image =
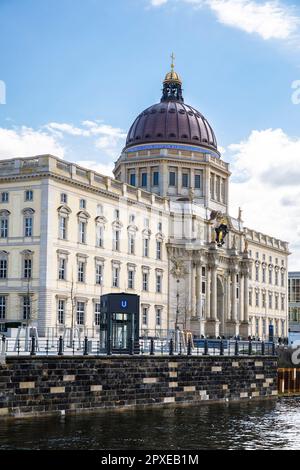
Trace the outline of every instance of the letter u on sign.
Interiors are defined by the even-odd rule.
[[[127,300],[122,300],[121,303],[121,307],[125,309],[125,307],[126,309],[128,304]]]

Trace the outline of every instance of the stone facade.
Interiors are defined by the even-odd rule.
[[[151,150],[125,149],[115,167],[116,180],[48,155],[32,158],[4,160],[0,163],[0,322],[19,322],[37,326],[41,335],[48,333],[58,335],[75,325],[81,334],[98,335],[100,295],[112,292],[132,292],[141,296],[141,333],[165,337],[167,329],[191,330],[196,336],[240,335],[246,337],[250,334],[267,339],[269,325],[273,323],[275,336],[287,336],[287,269],[289,252],[287,243],[245,227],[241,212],[237,218],[229,216],[228,201],[229,174],[228,165],[219,158],[215,152],[199,148],[195,151],[189,151],[161,144],[159,149]],[[229,232],[222,247],[216,245],[212,211],[217,211],[226,217]],[[135,186],[128,184],[133,171],[141,175]],[[155,171],[159,174],[159,187],[151,186]],[[170,184],[170,173],[175,173],[175,187]],[[143,173],[149,175],[146,189],[141,187],[145,180]],[[191,188],[183,187],[189,180]]]
[[[11,416],[17,417],[22,416],[90,411],[155,406],[195,404],[239,400],[273,398],[277,397],[277,360],[271,357],[135,357],[106,357],[102,358],[88,357],[80,357],[46,358],[7,358],[7,364],[0,366],[0,417]]]

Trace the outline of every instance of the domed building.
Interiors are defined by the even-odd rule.
[[[265,339],[271,336],[287,336],[287,293],[288,243],[248,228],[244,224],[241,210],[235,218],[229,214],[228,204],[230,167],[221,157],[212,125],[202,113],[184,101],[181,79],[173,63],[164,80],[161,100],[140,113],[130,127],[125,146],[114,167],[115,179],[49,155],[0,161],[0,327],[7,324],[36,325],[40,334],[53,338],[60,336],[67,338],[76,331],[76,338],[101,338],[100,315],[100,298],[102,294],[127,292],[139,295],[141,303],[140,336],[168,338],[173,331],[185,331],[197,337],[240,336],[247,338],[249,334]],[[113,341],[125,348],[123,326],[116,323]]]

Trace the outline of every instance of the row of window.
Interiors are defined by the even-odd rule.
[[[261,323],[263,337],[265,338],[267,337],[269,333],[267,330],[267,320],[264,318],[262,319],[258,317],[254,318],[253,317],[254,322],[255,334],[258,337],[260,333],[260,325]],[[285,335],[285,320],[275,320],[274,329],[274,335],[277,337],[281,336],[284,337]],[[269,321],[269,325],[273,325],[273,321],[271,318]]]
[[[32,237],[33,235],[33,216],[31,215],[26,215],[25,217],[24,215],[23,228],[23,236],[26,237]],[[9,236],[9,219],[8,215],[4,215],[6,216],[0,216],[0,238],[3,239],[7,239]]]
[[[181,176],[181,183],[182,187],[187,189],[191,186],[190,183],[191,175],[187,172],[183,172]],[[169,171],[169,187],[176,187],[178,183],[178,175],[176,171]],[[140,182],[139,186],[143,188],[147,188],[148,184],[148,172],[141,172],[140,177]],[[202,185],[202,175],[199,173],[194,175],[194,189],[201,189]],[[131,186],[137,186],[138,184],[137,178],[137,174],[131,170],[129,173],[129,177],[128,182]],[[160,176],[159,171],[153,171],[152,174],[152,186],[159,186]]]
[[[87,266],[86,261],[79,260],[77,263],[77,282],[82,283],[86,283],[86,276]],[[63,281],[67,280],[67,258],[59,258],[58,263],[58,279]],[[104,265],[101,263],[96,263],[95,268],[95,284],[100,286],[104,286]],[[112,266],[112,287],[116,288],[120,288],[120,280],[121,268],[118,264]],[[135,289],[135,281],[136,273],[134,268],[128,266],[127,273],[127,289]],[[150,273],[150,269],[145,270],[143,267],[142,278],[142,291],[149,291]],[[156,271],[156,293],[162,293],[162,278],[163,276],[161,271]]]
[[[279,309],[283,311],[285,310],[285,297],[284,295],[278,296],[280,295],[275,295],[271,292],[269,292],[268,295],[268,308],[271,309],[279,310]],[[255,307],[259,307],[266,308],[267,306],[267,294],[264,292],[262,292],[260,297],[260,292],[255,292]],[[249,290],[249,305],[252,306],[253,304],[253,292]],[[280,299],[280,306],[279,303],[279,297]]]
[[[24,279],[30,279],[32,278],[33,266],[33,261],[32,257],[28,256],[23,256],[22,263],[22,273],[21,277]],[[0,280],[3,280],[8,278],[8,259],[7,255],[5,256],[1,255],[3,256],[0,259]]]
[[[22,319],[23,320],[28,320],[31,318],[32,312],[32,300],[30,296],[26,295],[25,295],[21,297],[21,305],[22,313],[21,311]],[[7,315],[8,297],[4,295],[0,295],[0,320],[5,320],[7,317]]]
[[[292,278],[288,280],[289,292],[289,301],[292,302],[300,302],[300,278]]]
[[[33,194],[34,196],[33,190],[26,190],[24,193],[24,201],[33,201]],[[0,197],[0,202],[3,203],[9,203],[9,192],[5,191],[7,192],[1,192]]]
[[[267,258],[267,256],[266,254],[262,254],[262,261],[265,262],[266,262]],[[256,252],[255,255],[255,259],[258,260],[260,259],[260,256],[259,252]],[[269,263],[271,263],[273,262],[273,257],[271,255],[268,257]],[[277,257],[275,259],[275,265],[279,265],[278,261],[279,261]],[[281,261],[281,266],[284,267],[285,263],[283,259]],[[252,250],[249,250],[249,254],[251,258],[252,256]]]
[[[267,283],[267,271],[268,273],[268,282],[271,286],[272,285],[274,280],[274,282],[275,286],[279,286],[279,272],[280,274],[280,281],[281,287],[285,287],[285,279],[286,275],[285,272],[271,269],[263,266],[261,272],[260,274],[260,267],[261,266],[257,265],[255,267],[255,281],[258,282]],[[252,278],[252,274],[250,271],[250,278]],[[260,279],[260,275],[261,273],[261,282]]]
[[[79,243],[83,244],[87,244],[87,221],[81,220],[80,219],[78,227],[79,239]],[[59,238],[62,240],[68,240],[68,235],[67,230],[68,220],[66,217],[62,216],[59,219]],[[115,251],[120,251],[121,235],[121,230],[113,228],[112,233],[112,249]],[[104,225],[96,224],[96,246],[100,248],[104,248]],[[136,233],[128,231],[128,253],[132,255],[136,255]],[[143,257],[150,257],[150,238],[143,237]],[[162,257],[162,241],[156,239],[156,259],[161,261]]]

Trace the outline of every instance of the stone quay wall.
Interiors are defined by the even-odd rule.
[[[0,417],[11,417],[41,416],[46,414],[73,413],[111,409],[124,409],[170,405],[169,406],[268,398],[277,397],[277,358],[265,356],[245,357],[169,356],[155,357],[151,356],[69,357],[11,357],[6,359],[6,363],[0,365]]]

